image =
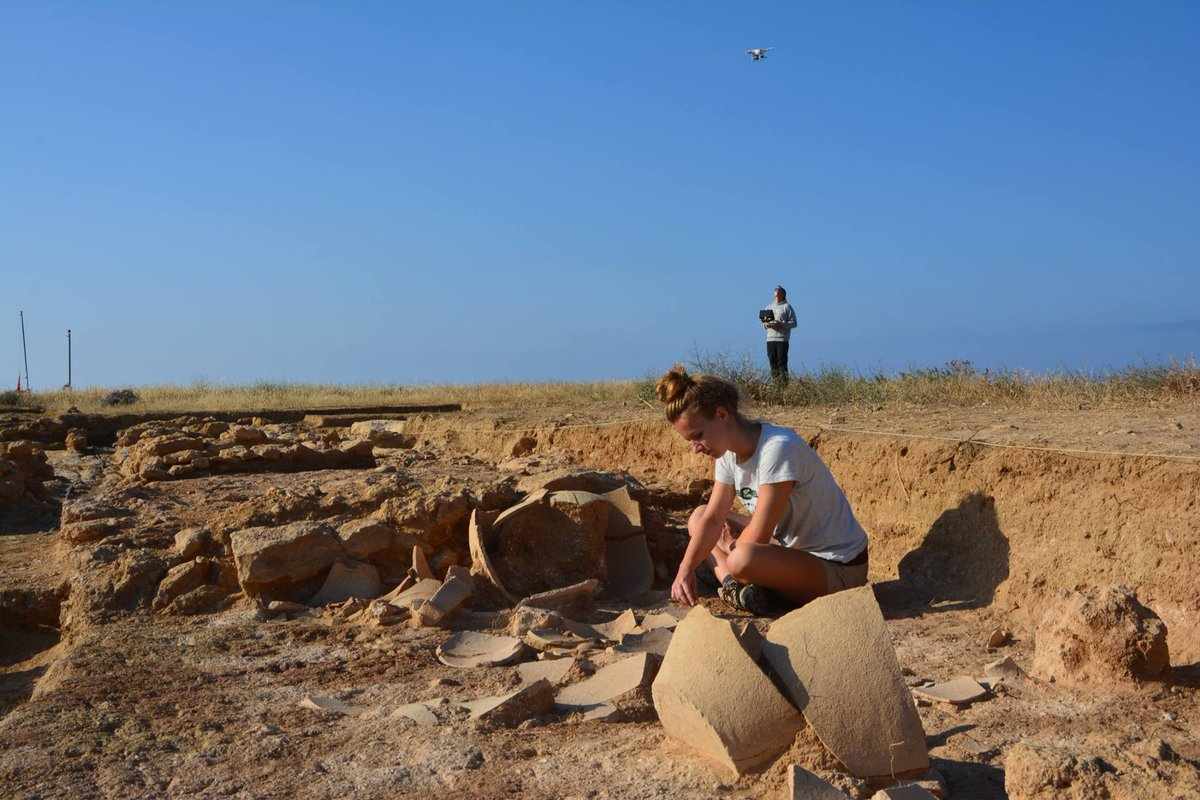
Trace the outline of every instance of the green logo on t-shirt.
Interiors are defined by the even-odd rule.
[[[753,488],[749,487],[744,487],[740,490],[739,495],[743,501],[749,501],[756,498],[757,494]]]

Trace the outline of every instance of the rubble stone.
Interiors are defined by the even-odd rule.
[[[388,523],[368,518],[346,522],[338,528],[338,535],[347,553],[357,559],[365,561],[391,547],[395,530]]]
[[[341,543],[333,529],[320,522],[297,522],[275,527],[253,527],[234,532],[230,536],[231,547],[241,588],[250,596],[277,594],[322,574],[344,553]],[[299,599],[292,597],[272,596],[267,599]]]
[[[157,593],[152,603],[152,608],[156,610],[163,609],[178,597],[208,582],[212,569],[211,561],[204,559],[198,559],[180,564],[170,569],[159,585]]]
[[[198,527],[181,529],[174,537],[176,551],[181,558],[189,559],[204,552],[212,543],[212,534],[208,528]]]

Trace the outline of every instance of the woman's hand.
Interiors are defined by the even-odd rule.
[[[671,596],[673,600],[683,605],[690,607],[695,605],[696,601],[696,580],[694,572],[690,570],[686,572],[680,572],[673,583],[671,589]]]

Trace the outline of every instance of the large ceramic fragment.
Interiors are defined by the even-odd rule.
[[[604,639],[615,642],[621,641],[622,637],[629,633],[640,632],[635,614],[632,609],[628,609],[616,618],[608,622],[591,624],[591,628]]]
[[[551,590],[526,597],[519,602],[518,606],[538,608],[557,611],[562,611],[589,604],[599,586],[599,581],[593,578],[568,586]]]
[[[712,616],[703,606],[696,606],[678,626],[652,689],[655,708],[667,734],[689,745],[736,776],[772,760],[791,745],[804,722],[796,709],[784,698],[743,647],[731,622]]]
[[[561,658],[527,662],[517,665],[517,671],[522,685],[529,684],[541,679],[545,679],[554,685],[561,683],[566,677],[576,663],[576,658]]]
[[[621,539],[610,538],[606,540],[605,560],[607,573],[607,589],[615,597],[632,599],[644,594],[652,588],[654,577],[654,566],[644,534],[638,533]]]
[[[502,585],[517,596],[526,596],[580,582],[590,578],[605,579],[605,532],[612,506],[597,495],[581,492],[556,492],[533,497],[500,515],[494,525],[494,544],[489,553]]]
[[[561,709],[572,711],[584,711],[619,699],[652,683],[658,663],[658,658],[652,654],[641,653],[613,663],[599,670],[589,679],[562,688],[555,697],[555,705]]]
[[[411,609],[418,601],[426,602],[441,588],[442,582],[435,579],[422,579],[411,585],[403,588],[399,587],[381,598],[381,599],[394,606],[404,609]]]
[[[628,653],[645,652],[654,653],[661,656],[665,656],[673,637],[673,630],[664,628],[659,628],[641,633],[630,633],[623,636],[618,644],[613,647],[614,651],[620,653]]]
[[[474,590],[473,582],[468,575],[460,574],[447,575],[447,580],[423,603],[414,605],[414,619],[421,625],[429,626],[440,625],[470,597]]]
[[[492,513],[476,510],[471,513],[468,530],[468,539],[469,549],[472,560],[472,573],[483,577],[503,595],[509,602],[516,603],[519,599],[508,590],[497,571],[489,553],[494,533],[493,527],[496,515]]]
[[[374,565],[364,562],[343,560],[334,563],[322,587],[309,601],[310,605],[316,606],[342,602],[350,598],[371,599],[379,595],[381,587],[378,570]]]
[[[496,666],[513,663],[521,658],[526,649],[521,641],[512,637],[498,636],[471,631],[461,631],[453,635],[436,650],[438,659],[448,666],[463,668],[486,666]]]
[[[985,688],[972,678],[968,676],[960,676],[949,681],[911,689],[913,694],[934,701],[948,703],[954,705],[967,705],[977,700],[987,696],[988,692]]]
[[[774,621],[765,638],[763,654],[779,677],[794,704],[799,708],[824,745],[856,776],[864,778],[895,775],[929,768],[924,731],[910,692],[903,679],[888,632],[872,589],[867,586],[822,597]]]
[[[504,695],[469,701],[461,704],[470,712],[471,718],[506,727],[512,727],[532,717],[548,713],[554,707],[554,691],[550,682],[545,678],[540,678]]]

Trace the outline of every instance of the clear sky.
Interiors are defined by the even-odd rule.
[[[0,388],[21,371],[17,310],[25,309],[33,388],[65,383],[65,330],[74,329],[76,386],[208,381],[453,382],[641,377],[700,350],[765,357],[756,311],[783,282],[801,319],[792,344],[792,368],[834,363],[865,370],[936,364],[959,357],[990,367],[1096,369],[1200,353],[1200,5],[1193,2],[1119,3],[311,3],[0,3],[0,303],[10,335],[0,335]],[[777,47],[759,64],[743,54],[751,46]]]

